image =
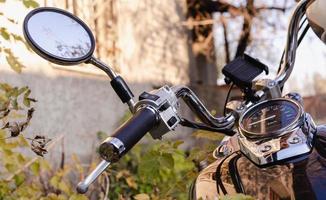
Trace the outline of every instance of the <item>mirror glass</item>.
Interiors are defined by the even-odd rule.
[[[24,25],[24,32],[26,38],[36,52],[48,59],[55,62],[68,62],[80,62],[84,61],[91,56],[94,50],[94,39],[92,34],[86,25],[77,18],[67,12],[55,9],[53,10],[49,9],[39,10],[26,17]]]

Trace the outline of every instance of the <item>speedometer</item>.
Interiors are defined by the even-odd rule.
[[[292,125],[297,122],[302,112],[301,106],[296,103],[295,101],[286,99],[277,99],[273,100],[269,100],[258,104],[250,108],[244,114],[241,118],[239,126],[242,133],[246,136],[250,138],[259,138],[278,135],[285,131]]]

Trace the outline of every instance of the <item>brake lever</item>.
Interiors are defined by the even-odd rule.
[[[76,189],[78,193],[82,194],[86,193],[90,185],[100,176],[111,163],[104,160],[97,165],[97,166],[86,178],[86,179],[78,183],[77,187]]]

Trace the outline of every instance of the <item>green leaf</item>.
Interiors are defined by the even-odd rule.
[[[142,180],[149,181],[153,180],[153,181],[157,180],[160,169],[160,163],[158,159],[160,155],[157,151],[149,151],[149,152],[145,154],[142,158],[143,158],[142,162],[139,163],[138,172]]]
[[[19,174],[14,176],[14,178],[16,186],[20,186],[25,180],[26,176],[25,178],[25,175],[22,173]]]
[[[26,161],[25,157],[20,153],[17,155],[17,160],[19,164],[23,165]]]
[[[10,91],[11,89],[12,91],[12,88],[9,84],[5,83],[0,83],[0,89],[5,91],[6,92]]]
[[[174,161],[172,156],[173,155],[168,153],[164,153],[159,157],[158,158],[158,159],[160,163],[160,167],[164,168],[173,169],[174,165]]]
[[[181,140],[178,140],[174,142],[173,147],[173,148],[177,148],[182,144],[185,142]]]
[[[17,24],[17,23],[14,19],[8,18],[6,19],[12,23]],[[12,35],[12,34],[11,33],[11,35]]]
[[[26,85],[25,87],[23,87],[17,90],[19,91],[17,92],[18,94],[18,96],[25,92],[29,89]]]
[[[11,67],[12,69],[18,73],[21,73],[22,69],[22,68],[26,67],[20,63],[17,57],[14,56],[10,49],[5,49],[5,53],[7,54],[6,59],[8,63]]]
[[[88,200],[88,199],[85,195],[77,194],[72,194],[74,195],[70,196],[69,200]]]
[[[23,99],[23,103],[26,107],[30,107],[30,102],[29,98],[25,98]]]
[[[9,106],[10,102],[7,96],[3,94],[0,94],[0,110],[3,111],[7,110]]]
[[[5,131],[2,129],[0,129],[0,138],[5,138],[6,136],[6,131]],[[1,144],[6,143],[6,140],[0,140],[0,148],[0,150],[2,146],[1,145]]]
[[[23,0],[23,5],[24,3],[25,7],[30,8],[34,8],[39,7],[39,5],[36,1],[32,0]]]
[[[5,156],[11,156],[13,153],[14,152],[10,149],[3,149],[3,152]]]
[[[15,39],[13,40],[24,42],[24,39],[19,35],[12,33],[11,32],[11,36]]]
[[[47,170],[48,171],[52,170],[52,168],[50,164],[48,164],[50,163],[46,161],[46,160],[43,159],[39,160],[39,162],[41,167],[39,167],[43,170]]]
[[[29,96],[31,92],[31,91],[29,88],[24,95],[23,102],[23,103],[26,107],[30,107],[30,103],[31,101],[29,97]]]
[[[12,88],[11,90],[7,92],[7,96],[10,97],[17,97],[18,95],[18,88],[16,87]]]
[[[60,181],[59,186],[58,184],[58,188],[62,191],[67,194],[69,194],[71,190],[68,184],[64,181]]]
[[[39,176],[40,168],[40,163],[37,161],[33,163],[30,167],[31,170],[33,174],[37,176],[38,174]]]
[[[103,140],[107,138],[108,136],[105,132],[101,131],[99,131],[98,130],[97,135],[98,140],[102,141]]]
[[[62,194],[56,194],[53,193],[49,194],[45,197],[47,198],[41,198],[41,200],[67,200],[66,196]]]
[[[11,104],[14,110],[18,110],[19,109],[18,104],[18,103],[17,99],[13,99],[15,100],[11,101]]]
[[[55,188],[58,189],[59,184],[60,180],[60,177],[58,176],[53,176],[50,180],[50,185]]]
[[[0,30],[0,34],[5,40],[9,40],[10,39],[10,35],[7,30],[7,29],[2,27]]]
[[[18,139],[19,146],[24,147],[29,147],[29,143],[27,141],[24,137],[25,136],[20,135],[19,134]]]
[[[12,173],[16,171],[17,169],[17,167],[12,163],[9,163],[5,164],[5,169],[6,167],[7,171]]]

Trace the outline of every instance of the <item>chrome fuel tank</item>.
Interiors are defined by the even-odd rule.
[[[230,195],[238,193],[243,193],[251,196],[255,199],[271,199],[275,200],[282,199],[326,199],[326,126],[318,126],[317,133],[314,143],[314,149],[309,155],[302,156],[290,161],[280,163],[276,165],[262,167],[258,167],[238,151],[239,147],[235,136],[231,137],[222,145],[224,149],[215,151],[216,161],[212,163],[207,167],[201,171],[194,184],[190,193],[190,199],[214,200],[225,195]]]

